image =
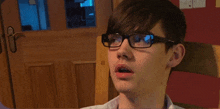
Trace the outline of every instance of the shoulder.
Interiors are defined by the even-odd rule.
[[[174,104],[174,109],[185,109],[185,108],[175,105]]]
[[[91,106],[80,108],[81,109],[112,109],[114,107],[112,106],[108,103],[105,104],[101,105],[97,105]]]
[[[90,106],[86,107],[80,109],[116,109],[117,108],[119,96],[116,97],[108,102],[102,105],[101,105]]]
[[[96,106],[91,106],[80,108],[81,109],[103,109],[104,107],[104,105],[94,105]]]
[[[103,105],[98,105],[92,106],[81,108],[82,109],[106,109],[107,107],[105,104]],[[175,105],[173,105],[173,108],[168,108],[171,109],[185,109],[185,108]]]

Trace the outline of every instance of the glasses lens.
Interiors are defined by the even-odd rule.
[[[131,45],[134,47],[150,47],[151,43],[151,40],[153,36],[151,35],[136,34],[134,36],[133,34],[130,38]]]
[[[121,44],[122,40],[122,36],[118,34],[111,34],[107,35],[103,35],[102,39],[103,38],[102,40],[104,45],[108,47],[119,47]]]
[[[122,40],[122,36],[118,34],[109,34],[108,37],[108,42],[105,42],[105,45],[111,47],[119,47],[121,44]]]

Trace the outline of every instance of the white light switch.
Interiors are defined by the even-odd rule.
[[[179,4],[180,8],[181,9],[191,9],[192,7],[192,0],[179,0],[180,6]]]
[[[206,0],[193,0],[193,8],[202,8],[206,7]]]

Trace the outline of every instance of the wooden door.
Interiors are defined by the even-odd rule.
[[[7,51],[6,42],[2,24],[2,22],[0,22],[0,102],[8,106],[12,106],[14,105],[13,100],[11,80],[10,72],[9,71],[9,67]],[[2,21],[2,17],[0,15],[0,21]],[[1,13],[1,9],[0,11]]]
[[[111,0],[95,0],[96,27],[78,28],[71,29],[67,28],[66,23],[64,0],[47,0],[49,19],[51,30],[35,31],[22,31],[17,0],[5,0],[1,5],[2,16],[7,46],[12,83],[12,92],[8,92],[8,95],[14,95],[10,101],[10,103],[6,103],[9,98],[1,93],[2,103],[8,107],[20,108],[77,108],[94,105],[95,87],[95,74],[96,52],[96,37],[106,32],[108,18],[112,11]],[[16,41],[17,52],[13,53],[10,48],[8,27],[13,27],[15,33],[20,33],[15,35],[20,36]],[[5,90],[11,90],[9,88]],[[13,104],[17,107],[14,107]]]

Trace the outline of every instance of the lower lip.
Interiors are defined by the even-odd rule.
[[[134,73],[125,73],[127,72],[122,73],[116,72],[116,76],[119,78],[128,78],[132,77]]]

